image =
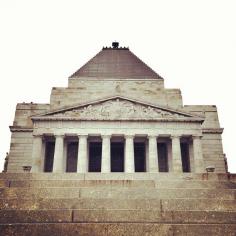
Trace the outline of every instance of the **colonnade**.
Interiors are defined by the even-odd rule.
[[[84,173],[88,172],[88,135],[78,135],[79,144],[78,146],[78,150],[77,173]],[[55,147],[53,165],[53,172],[58,173],[64,172],[64,150],[63,152],[65,135],[55,135]],[[135,135],[124,135],[125,141],[125,152],[124,169],[126,173],[131,173],[135,172],[134,144]],[[152,135],[148,135],[148,166],[147,172],[159,172],[158,161],[158,149],[157,142],[158,136]],[[42,159],[43,135],[34,135],[33,142],[32,161],[33,159],[32,168],[32,172],[42,172]],[[181,136],[175,135],[170,135],[172,147],[172,171],[177,173],[182,172],[181,147]],[[102,135],[102,147],[101,170],[102,173],[111,173],[111,161],[110,148],[112,135]],[[203,157],[202,152],[201,136],[190,136],[192,137],[194,165],[194,172],[200,173],[204,171]]]

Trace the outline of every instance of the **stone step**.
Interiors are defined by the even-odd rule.
[[[72,222],[72,210],[59,209],[55,210],[48,209],[46,210],[1,210],[0,213],[0,224],[3,223],[37,223],[42,222],[46,223],[65,222]]]
[[[10,183],[10,187],[97,187],[101,186],[102,187],[106,186],[108,187],[112,186],[121,187],[138,187],[140,186],[152,188],[155,187],[155,181],[151,180],[100,180],[11,180]]]
[[[196,210],[199,211],[199,210],[204,211],[236,211],[236,200],[228,200],[208,199],[162,199],[160,204],[163,211],[174,211],[179,210],[192,211]]]
[[[201,189],[205,188],[216,189],[236,189],[236,182],[228,181],[223,181],[189,180],[169,180],[163,181],[159,180],[153,181],[155,180],[67,180],[61,179],[59,180],[13,180],[6,182],[6,186],[15,187],[96,187],[100,186],[102,187],[106,186],[131,187],[162,188],[181,188],[179,189],[188,188],[197,188]]]
[[[77,222],[81,223],[92,222],[96,222],[100,223],[104,222],[122,222],[161,223],[186,223],[190,224],[195,223],[205,223],[212,224],[210,223],[227,224],[236,224],[236,212],[230,212],[225,211],[221,212],[211,211],[167,211],[163,212],[155,210],[107,210],[103,209],[97,210],[80,210],[66,210],[64,209],[52,210],[46,209],[48,210],[0,210],[0,223],[38,223],[42,222],[46,223],[67,222]]]
[[[131,199],[133,200],[128,199],[124,201],[123,199],[86,199],[70,198],[54,199],[37,198],[33,199],[0,199],[0,209],[28,209],[26,210],[45,209],[153,209],[160,210],[160,200],[152,199]]]
[[[157,188],[153,188],[151,189],[142,187],[135,187],[131,188],[127,187],[104,187],[106,188],[96,187],[70,188],[66,187],[28,188],[12,188],[0,188],[0,198],[18,198],[22,199],[41,198],[93,198],[97,199],[101,198],[140,199],[148,199],[152,198],[161,199],[170,198],[174,199],[179,198],[188,198],[195,199],[200,198],[215,199],[236,200],[236,189],[199,189],[181,189],[175,188],[171,189]]]
[[[211,189],[181,189],[176,188],[170,189],[146,189],[142,188],[134,189],[114,189],[106,190],[108,189],[103,190],[99,189],[98,190],[89,188],[82,188],[80,192],[80,198],[110,198],[133,199],[164,199],[169,198],[176,199],[180,198],[203,199],[209,199],[236,200],[236,190],[228,189],[223,190]]]
[[[0,199],[0,209],[29,209],[33,210],[38,209],[42,210],[45,209],[129,209],[131,210],[136,209],[147,210],[149,209],[161,211],[236,211],[236,200],[202,199],[126,199],[124,202],[124,199],[108,199],[110,198],[102,199],[85,198],[81,199],[77,198],[52,199],[36,198],[34,199]]]
[[[9,183],[10,181],[2,179],[0,179],[0,187],[9,187]]]
[[[173,224],[169,223],[165,224],[155,223],[122,223],[116,222],[118,223],[36,223],[14,224],[0,224],[0,229],[1,235],[13,236],[29,236],[48,235],[53,236],[66,235],[75,236],[82,235],[91,236],[95,235],[104,236],[118,236],[123,235],[138,236],[142,235],[149,236],[157,235],[174,236],[181,236],[185,235],[192,236],[198,235],[217,236],[227,235],[228,236],[235,236],[236,228],[236,224]]]
[[[111,173],[83,173],[85,174],[79,173],[12,173],[6,172],[8,173],[0,173],[0,179],[19,180],[25,179],[52,180],[61,180],[59,179],[76,180],[164,180],[162,181],[171,180],[205,180],[224,181],[228,181],[228,180],[236,182],[236,174],[218,173],[204,173],[200,174],[194,173],[140,173],[119,173],[115,172]]]

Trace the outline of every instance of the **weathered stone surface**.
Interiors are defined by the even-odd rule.
[[[168,211],[146,210],[147,209],[139,210],[102,210],[104,209],[98,210],[73,210],[73,221],[76,222],[136,222],[151,223],[149,222],[158,223],[166,223],[170,222],[175,223],[215,223],[222,224],[220,223],[232,224],[236,224],[236,212],[232,212],[202,211]]]
[[[130,189],[120,188],[115,188],[107,190],[108,189],[97,189],[81,188],[80,195],[81,198],[111,198],[134,199],[152,199],[150,198],[157,199],[176,198],[197,199],[195,198],[204,199],[212,199],[212,198],[216,199],[235,200],[236,190],[216,190],[210,189],[212,190],[206,189],[181,189],[177,188],[173,189],[160,189],[138,188]]]
[[[61,223],[66,222],[111,222],[136,222],[151,223],[149,222],[158,223],[166,223],[170,222],[175,223],[219,223],[236,224],[236,212],[226,211],[227,212],[207,211],[167,211],[163,212],[151,209],[147,210],[145,209],[139,210],[129,209],[131,210],[103,209],[99,209],[90,210],[92,209],[69,210],[60,209],[54,210],[50,209],[40,210],[6,210],[0,210],[0,223],[36,223],[41,222],[50,223],[57,222]]]
[[[226,225],[218,224],[166,224],[144,223],[99,223],[101,224],[93,223],[65,223],[57,224],[20,224],[14,225],[10,224],[0,225],[0,235],[6,235],[10,236],[15,235],[22,236],[51,235],[49,236],[69,235],[73,236],[82,235],[93,236],[91,235],[107,236],[130,235],[134,236],[147,235],[154,236],[152,235],[180,236],[184,235],[193,236],[201,235],[218,236],[226,235],[229,236],[235,236],[236,226],[235,224],[224,224]]]
[[[43,187],[37,188],[0,188],[0,198],[18,198],[22,199],[37,198],[93,198],[99,198],[134,199],[167,199],[171,197],[174,198],[197,199],[195,198],[204,199],[214,199],[231,200],[235,200],[236,190],[230,189],[225,190],[209,189],[182,189],[176,188],[166,189],[162,188],[158,189],[146,187],[129,187],[103,186],[105,187],[99,186],[101,187],[92,187],[94,188],[86,187],[79,188],[77,187],[57,187],[49,188],[51,187],[41,188]]]
[[[35,180],[27,181],[17,180],[13,180],[10,182],[10,186],[13,187],[36,187],[34,188],[41,187],[106,187],[106,186],[110,187],[114,186],[115,187],[129,187],[129,188],[141,186],[146,187],[155,187],[155,182],[152,180],[143,180],[142,182],[134,180],[82,180],[76,180],[70,179],[72,180],[66,180],[60,179],[62,180]]]
[[[116,187],[147,187],[161,189],[171,188],[190,189],[232,189],[236,188],[236,183],[231,181],[214,181],[188,180],[159,180],[155,178],[155,180],[140,180],[138,181],[129,179],[125,180],[108,180],[108,176],[106,180],[72,180],[74,179],[68,180],[61,179],[55,180],[32,180],[28,181],[24,180],[13,180],[9,181],[10,188],[11,187],[58,187],[99,187],[111,186]]]
[[[147,173],[149,172],[141,173],[115,173],[117,172],[111,173],[12,173],[6,172],[8,173],[0,173],[0,179],[5,180],[31,180],[29,181],[36,180],[109,180],[107,181],[116,180],[123,180],[121,181],[130,180],[155,180],[159,181],[178,180],[204,180],[220,182],[225,183],[236,182],[236,174],[218,173],[203,173],[199,174],[195,173],[180,173],[176,174],[172,173]]]
[[[1,210],[0,213],[0,223],[39,223],[37,222],[52,223],[56,222],[60,223],[71,222],[72,220],[72,211],[70,210],[61,210],[63,209],[57,210],[48,210],[50,209],[44,210],[21,210],[17,209],[19,210]]]
[[[58,209],[155,209],[160,210],[160,200],[156,199],[128,199],[124,201],[124,199],[80,199],[76,198],[72,199],[69,198],[59,199],[56,198],[52,199],[34,198],[36,199],[0,199],[0,209]]]
[[[129,175],[117,174],[118,180],[109,179],[110,175],[102,175],[101,181],[93,178],[99,174],[88,174],[85,181],[85,175],[70,175],[74,177],[71,181],[65,174],[54,174],[50,181],[50,175],[20,174],[8,174],[9,179],[4,175],[0,175],[2,180],[10,183],[10,187],[3,186],[0,190],[0,235],[90,235],[211,235],[234,235],[236,223],[236,213],[235,184],[230,177],[227,182],[225,176],[211,175],[207,176],[201,175],[180,175],[176,180],[172,174],[169,179],[162,174],[156,175],[149,174],[145,180],[145,174],[135,175]]]
[[[236,211],[236,200],[224,200],[210,199],[212,200],[206,199],[164,199],[162,200],[161,201],[162,209],[165,211],[180,211],[178,210],[184,211],[182,210],[189,211],[193,210],[212,211]]]
[[[9,181],[2,179],[0,179],[0,188],[4,187],[8,187],[9,185]]]

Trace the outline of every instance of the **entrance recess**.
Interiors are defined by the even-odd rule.
[[[124,172],[124,143],[122,142],[111,142],[111,172]]]
[[[67,159],[66,168],[66,172],[76,172],[77,170],[77,165],[78,149],[78,142],[71,142],[67,144]]]
[[[89,145],[89,172],[101,172],[101,164],[102,148],[102,143],[100,142],[90,142]]]
[[[158,160],[159,168],[159,172],[168,172],[168,162],[167,147],[166,143],[159,143],[157,144],[158,150]]]
[[[134,142],[134,150],[135,166],[135,172],[145,172],[146,170],[146,162],[145,151],[146,153],[145,146],[145,142]]]
[[[183,172],[190,172],[190,167],[189,152],[189,144],[186,142],[182,143],[181,144],[181,150],[182,166]]]
[[[44,168],[44,172],[52,172],[53,168],[54,153],[55,149],[55,141],[46,141],[45,144],[45,153]]]

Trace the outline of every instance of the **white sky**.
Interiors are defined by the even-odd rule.
[[[181,88],[183,99],[185,105],[197,104],[217,105],[221,126],[225,128],[223,136],[224,151],[228,158],[230,172],[236,172],[236,137],[235,106],[236,92],[235,88],[236,70],[236,0],[230,0],[130,0],[42,0],[0,0],[0,78],[1,82],[0,91],[0,105],[1,109],[0,122],[0,169],[2,169],[5,153],[9,151],[10,137],[10,132],[8,127],[13,121],[16,103],[22,102],[49,103],[51,87],[66,87],[68,77],[92,57],[101,50],[102,46],[110,46],[112,41],[116,40],[120,42],[121,46],[126,46],[164,78],[166,88]]]

